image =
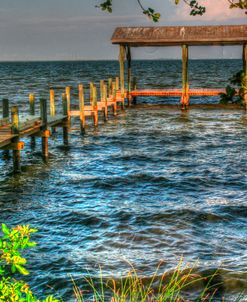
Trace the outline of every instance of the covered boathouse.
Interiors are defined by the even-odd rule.
[[[244,92],[244,101],[247,109],[247,25],[224,25],[222,26],[176,26],[154,27],[120,27],[116,28],[111,40],[113,44],[118,44],[120,47],[119,59],[120,67],[120,84],[122,97],[124,97],[125,91],[125,57],[127,60],[128,77],[127,81],[128,85],[127,92],[129,103],[130,104],[132,98],[138,96],[177,96],[181,97],[181,104],[182,108],[186,108],[189,104],[189,99],[191,95],[209,95],[217,95],[225,89],[189,89],[188,68],[189,46],[222,45],[242,45],[243,49],[242,57],[243,61],[243,71],[245,75],[245,79],[243,84]],[[160,47],[171,46],[181,46],[182,52],[182,89],[178,89],[136,90],[132,90],[131,54],[131,47],[147,47],[149,46],[153,47],[156,46]]]

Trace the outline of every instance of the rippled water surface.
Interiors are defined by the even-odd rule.
[[[60,128],[50,140],[50,158],[47,164],[42,162],[39,140],[35,150],[29,148],[30,141],[25,139],[26,147],[22,154],[23,173],[14,177],[11,173],[11,160],[0,159],[0,221],[11,225],[30,224],[40,230],[35,239],[40,245],[29,254],[33,275],[31,282],[36,292],[46,294],[51,291],[46,285],[51,285],[66,297],[70,296],[69,273],[77,278],[88,273],[96,276],[101,265],[104,276],[120,276],[130,268],[126,261],[130,261],[146,276],[150,276],[160,260],[164,259],[164,269],[173,270],[183,255],[185,263],[196,264],[200,272],[219,268],[225,291],[231,293],[246,290],[247,270],[247,204],[246,200],[247,184],[246,174],[247,170],[247,120],[243,111],[236,109],[193,109],[183,114],[176,108],[170,108],[154,105],[158,103],[176,103],[178,99],[139,98],[137,106],[120,113],[116,118],[111,117],[108,123],[101,122],[98,129],[89,126],[85,135],[80,137],[78,121],[73,122],[69,147],[64,147]],[[1,97],[9,97],[12,103],[19,103],[22,113],[27,110],[27,94],[34,91],[38,96],[46,96],[50,85],[56,87],[57,101],[65,85],[73,85],[74,91],[73,103],[76,104],[76,85],[81,82],[85,84],[90,80],[97,81],[117,74],[117,62],[58,62],[54,63],[0,63],[0,87]],[[141,62],[137,60],[134,64],[134,71],[138,79],[139,87],[180,87],[180,61]],[[192,61],[190,68],[191,87],[224,87],[231,74],[241,69],[241,61],[236,60],[226,61]],[[218,102],[217,98],[194,98],[192,103]]]

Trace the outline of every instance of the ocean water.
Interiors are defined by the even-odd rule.
[[[142,276],[150,277],[162,259],[162,270],[173,271],[182,257],[185,264],[205,275],[218,269],[221,285],[220,295],[231,301],[242,291],[247,291],[247,145],[247,121],[245,112],[237,109],[210,109],[195,108],[183,114],[177,107],[170,108],[156,105],[166,103],[179,104],[179,98],[151,98],[137,98],[137,105],[125,111],[120,111],[117,117],[111,117],[106,124],[101,117],[98,129],[94,129],[90,120],[85,136],[79,135],[79,122],[74,119],[68,148],[63,146],[61,128],[49,141],[50,158],[47,163],[42,162],[40,140],[33,151],[29,146],[30,140],[25,138],[26,147],[22,153],[22,175],[12,175],[12,161],[0,157],[0,221],[12,226],[19,224],[29,224],[40,230],[33,238],[39,243],[38,247],[28,252],[29,266],[32,273],[28,280],[37,295],[43,296],[55,290],[68,301],[73,301],[70,274],[78,281],[84,276],[98,276],[101,267],[103,276],[118,278],[130,269],[129,262],[137,268]],[[36,62],[30,63],[0,63],[0,98],[8,97],[12,104],[18,104],[22,115],[28,110],[28,94],[34,92],[37,97],[48,97],[49,87],[55,87],[57,106],[61,109],[61,93],[66,85],[71,85],[73,94],[72,106],[78,105],[77,85],[116,76],[118,72],[118,62]],[[134,61],[133,70],[140,88],[180,87],[181,62],[177,61]],[[191,87],[223,88],[230,76],[241,69],[241,60],[190,61],[190,77]],[[191,98],[192,103],[215,103],[219,100],[214,97]]]

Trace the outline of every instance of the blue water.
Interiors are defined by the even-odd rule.
[[[219,268],[223,294],[230,300],[247,288],[247,198],[247,151],[247,121],[245,112],[238,109],[210,109],[195,108],[185,113],[176,108],[171,108],[155,105],[163,103],[179,103],[177,98],[138,98],[138,105],[128,109],[106,123],[101,118],[98,129],[94,129],[90,120],[85,136],[80,136],[78,120],[73,122],[69,147],[63,147],[61,128],[50,140],[49,148],[50,156],[48,163],[43,163],[40,153],[41,147],[38,139],[35,151],[29,148],[30,141],[25,139],[26,147],[22,153],[23,174],[12,176],[11,160],[0,158],[0,221],[12,226],[19,224],[30,224],[40,230],[35,239],[40,245],[28,253],[32,275],[29,280],[36,293],[41,296],[53,292],[47,285],[54,287],[68,301],[73,301],[69,273],[76,278],[89,274],[96,276],[101,265],[104,277],[111,276],[118,277],[130,270],[128,260],[145,276],[150,276],[155,270],[160,260],[165,260],[162,269],[172,271],[182,257],[185,263],[203,273]],[[18,104],[22,113],[28,111],[28,93],[34,92],[38,96],[48,97],[49,86],[56,87],[57,105],[61,107],[61,94],[66,85],[73,85],[73,104],[77,104],[77,85],[118,75],[118,62],[45,62],[41,63],[0,63],[0,97],[8,97],[12,104]],[[140,88],[165,87],[179,87],[181,63],[177,61],[135,61],[133,68]],[[190,65],[190,79],[192,87],[223,88],[229,77],[241,68],[241,60],[207,61],[192,61]],[[203,98],[192,98],[191,103],[216,103],[219,99],[211,97]]]

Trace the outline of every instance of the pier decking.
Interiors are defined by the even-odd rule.
[[[139,89],[131,91],[131,96],[134,97],[143,96],[141,97],[156,96],[158,97],[171,96],[179,97],[183,95],[182,89]],[[226,89],[191,89],[187,92],[189,96],[219,96],[220,93],[224,93]]]

